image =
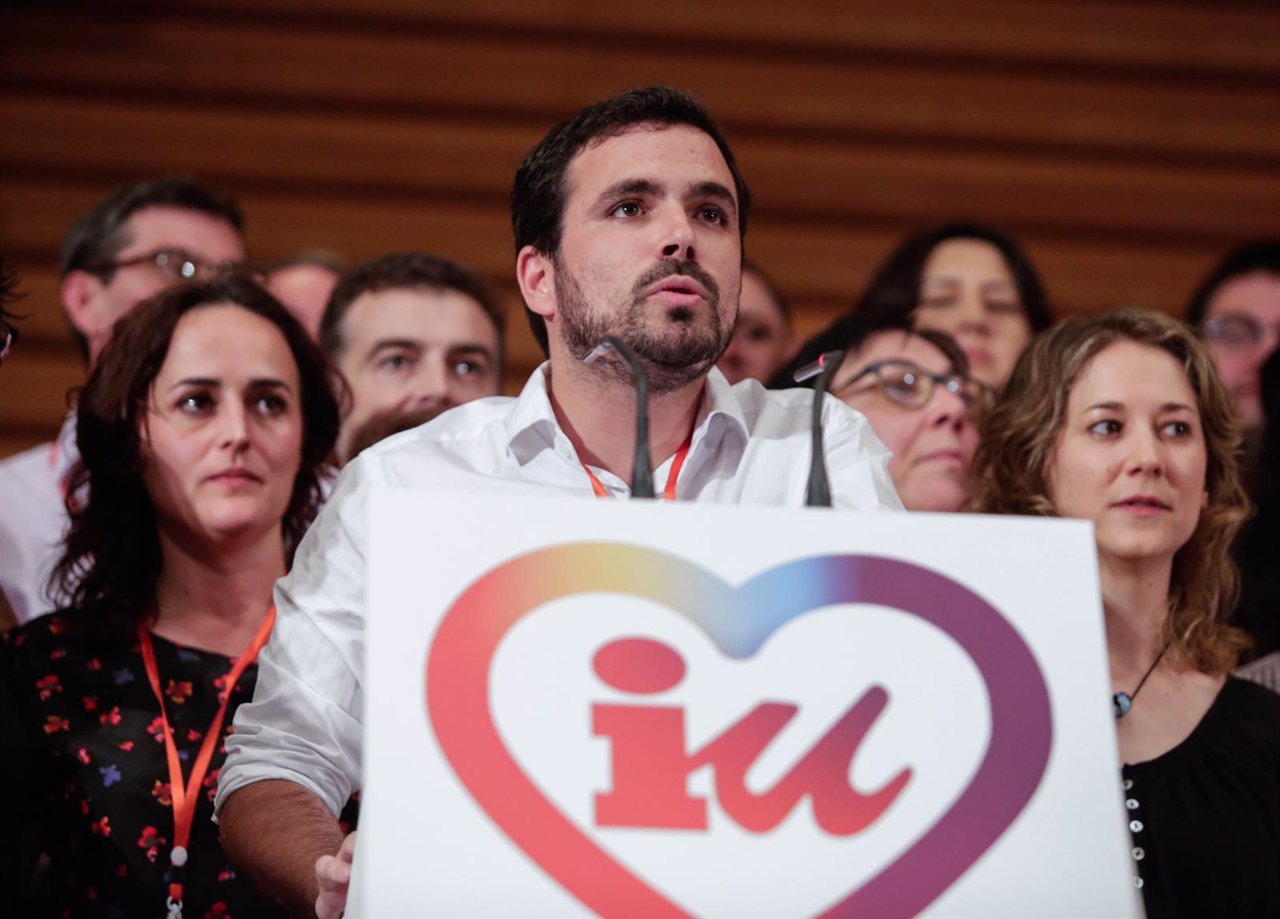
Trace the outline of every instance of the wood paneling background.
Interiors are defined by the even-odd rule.
[[[0,246],[24,275],[22,341],[0,372],[0,457],[49,437],[65,411],[66,393],[83,375],[58,305],[56,259],[61,237],[78,213],[116,184],[158,174],[193,173],[242,200],[252,255],[268,259],[319,245],[358,259],[399,248],[419,247],[471,263],[490,276],[511,298],[510,390],[540,359],[516,303],[506,199],[516,164],[549,127],[584,104],[632,85],[664,81],[698,93],[726,130],[757,199],[747,250],[794,300],[800,332],[812,331],[855,298],[876,263],[903,233],[928,222],[960,217],[1003,223],[1026,242],[1060,314],[1133,302],[1179,313],[1196,280],[1229,245],[1280,231],[1280,8],[1272,3],[1155,0],[754,0],[269,0],[188,0],[176,3],[10,2],[0,16]]]

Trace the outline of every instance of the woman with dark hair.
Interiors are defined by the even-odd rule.
[[[969,466],[978,441],[974,420],[992,400],[990,388],[970,378],[967,357],[952,337],[939,331],[913,329],[909,318],[869,311],[844,315],[803,345],[799,353],[772,381],[779,388],[793,385],[794,371],[815,362],[821,354],[838,349],[846,354],[830,385],[830,393],[864,414],[879,440],[894,454],[887,467],[905,509],[910,511],[953,512],[961,510],[969,498]]]
[[[1125,310],[1097,317],[1073,317],[1040,338],[1019,361],[1000,401],[986,416],[975,464],[978,508],[986,512],[1086,518],[1094,524],[1126,813],[1133,842],[1133,869],[1150,917],[1276,917],[1280,908],[1280,696],[1230,675],[1245,639],[1228,621],[1238,580],[1228,550],[1249,509],[1234,458],[1240,440],[1231,405],[1203,345],[1185,325],[1161,313]]]
[[[72,604],[11,631],[4,651],[3,690],[11,696],[34,757],[34,777],[22,826],[0,831],[30,834],[50,861],[47,876],[26,912],[65,915],[265,916],[280,912],[226,862],[211,820],[213,794],[235,708],[253,695],[256,656],[274,621],[270,594],[321,499],[321,479],[339,426],[326,359],[299,324],[274,298],[248,279],[232,277],[170,289],[139,306],[119,322],[78,401],[77,439],[83,461],[69,489],[72,520],[57,574]]]
[[[1212,358],[1250,441],[1259,430],[1264,416],[1260,396],[1260,370],[1269,355],[1280,347],[1280,240],[1258,240],[1228,253],[1202,281],[1192,296],[1188,307],[1187,322],[1203,332]]]
[[[916,329],[932,329],[950,334],[966,352],[974,378],[998,390],[1004,385],[1017,359],[1035,334],[1051,326],[1053,319],[1039,276],[1018,241],[1000,229],[976,223],[952,222],[918,231],[902,242],[876,270],[854,312],[870,311],[913,319]]]

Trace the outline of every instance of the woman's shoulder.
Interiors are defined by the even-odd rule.
[[[5,635],[4,648],[9,667],[16,669],[30,664],[72,666],[81,666],[113,651],[120,644],[131,640],[129,631],[118,621],[77,609],[63,609],[45,614],[13,628]]]

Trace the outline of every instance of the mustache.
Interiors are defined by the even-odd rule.
[[[657,264],[639,277],[633,286],[633,299],[638,303],[642,298],[643,292],[652,285],[657,283],[668,277],[678,275],[692,278],[700,283],[706,290],[713,301],[718,301],[720,289],[713,277],[692,260],[683,259],[664,261]]]

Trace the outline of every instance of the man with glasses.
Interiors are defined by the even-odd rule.
[[[108,340],[114,323],[138,303],[169,286],[185,280],[210,277],[244,262],[243,217],[234,200],[186,178],[167,178],[121,187],[85,211],[68,233],[61,252],[61,299],[77,341],[90,369]],[[49,594],[46,582],[58,555],[65,526],[64,483],[76,458],[74,416],[67,418],[56,442],[35,447],[0,464],[0,588],[21,622],[54,608],[58,599]]]

